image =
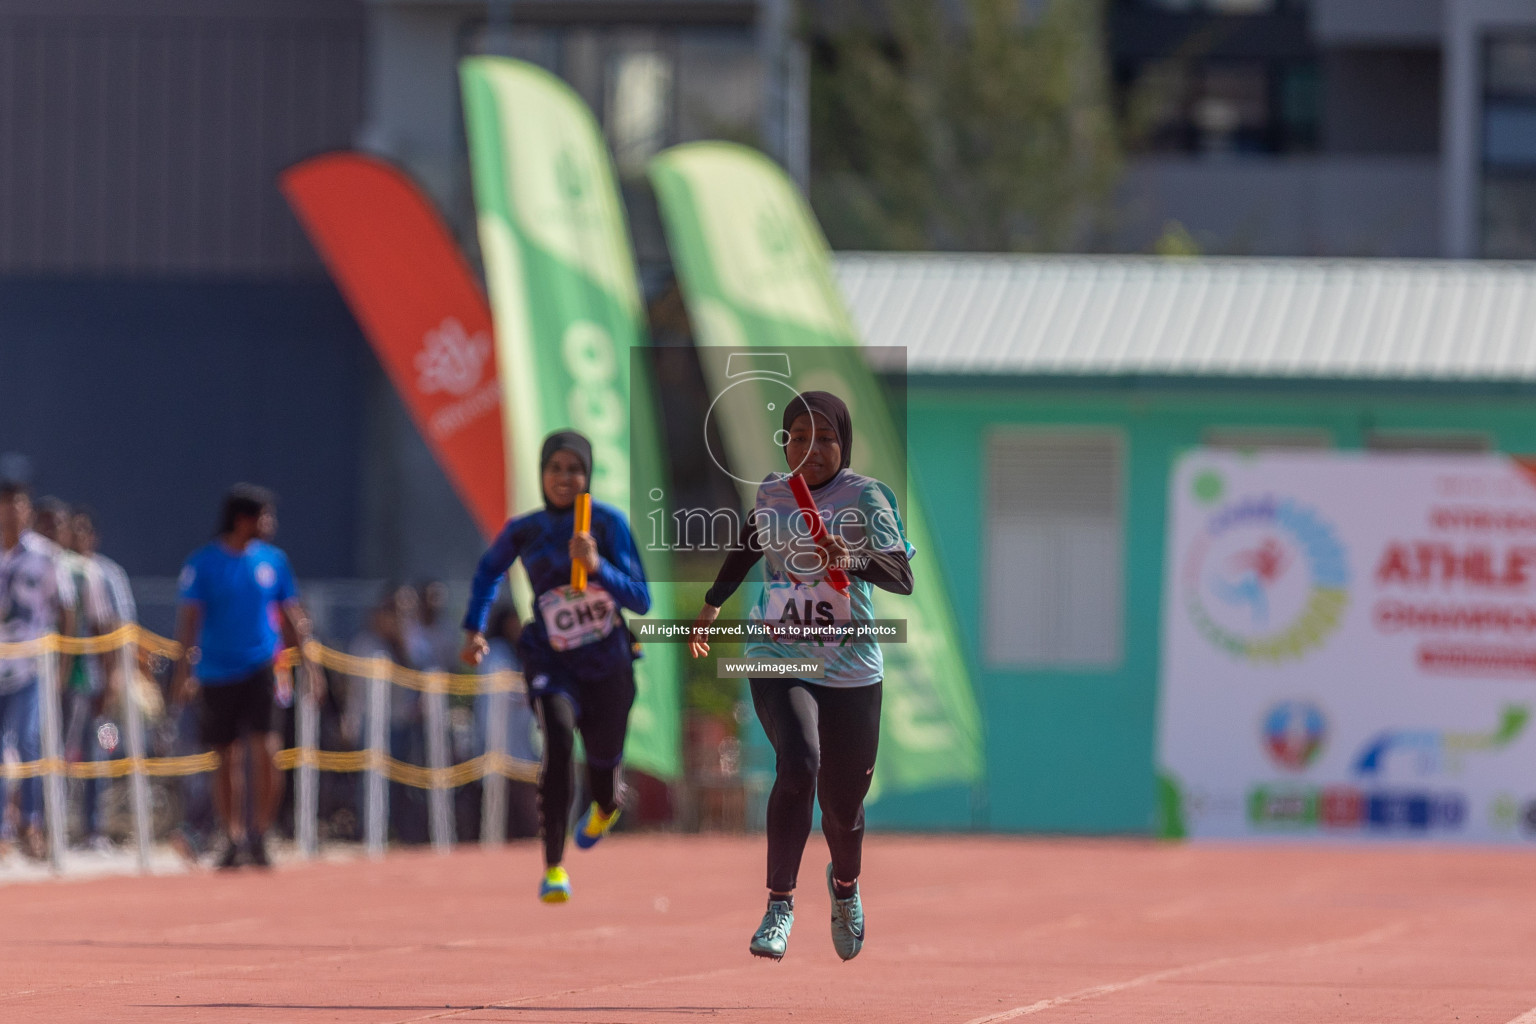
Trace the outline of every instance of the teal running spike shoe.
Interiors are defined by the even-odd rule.
[[[575,830],[574,839],[577,847],[584,850],[592,848],[612,827],[620,815],[620,809],[616,808],[611,814],[605,815],[595,801],[590,806]]]
[[[748,946],[752,956],[771,959],[777,961],[783,958],[787,949],[787,942],[793,923],[793,911],[789,901],[770,901],[766,914]]]
[[[564,903],[570,900],[572,891],[568,873],[563,867],[551,867],[546,870],[541,881],[539,892],[539,899],[546,903]]]
[[[864,915],[857,881],[855,881],[853,895],[845,900],[836,896],[833,884],[833,866],[829,863],[826,870],[827,885],[831,902],[831,934],[834,948],[843,961],[849,961],[858,955],[862,948],[864,937]]]

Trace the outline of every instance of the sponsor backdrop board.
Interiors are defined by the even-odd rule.
[[[1536,732],[1529,719],[1536,700],[1536,478],[1517,460],[1501,456],[1377,455],[1358,453],[1242,454],[1197,450],[1178,460],[1171,482],[1158,737],[1162,828],[1168,835],[1338,840],[1516,841],[1536,827]]]

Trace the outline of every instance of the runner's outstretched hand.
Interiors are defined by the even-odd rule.
[[[705,628],[715,621],[719,614],[720,609],[707,603],[703,604],[694,624],[694,630],[689,646],[692,657],[697,658],[708,655],[710,649]]]
[[[483,633],[478,631],[466,631],[465,642],[460,655],[463,664],[474,666],[479,666],[489,651],[489,645]]]

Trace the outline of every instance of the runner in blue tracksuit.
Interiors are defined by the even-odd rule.
[[[618,774],[630,710],[636,694],[632,665],[636,654],[619,609],[643,615],[649,608],[649,591],[639,554],[623,514],[616,507],[593,501],[590,532],[574,533],[574,503],[587,489],[592,461],[590,441],[575,431],[559,431],[545,439],[540,457],[544,508],[510,519],[478,564],[463,625],[467,635],[462,660],[478,665],[489,649],[483,630],[500,582],[514,560],[521,558],[534,590],[536,609],[519,637],[518,652],[545,741],[539,798],[546,867],[539,898],[551,903],[568,901],[571,891],[568,874],[561,865],[571,803],[574,734],[579,728],[585,746],[587,779],[594,800],[576,830],[577,846],[587,849],[603,836],[618,817]],[[588,585],[580,594],[569,588],[572,564],[579,559],[587,567]]]

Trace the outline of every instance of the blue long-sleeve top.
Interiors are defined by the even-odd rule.
[[[544,622],[537,611],[537,599],[549,591],[569,585],[572,563],[568,545],[574,529],[574,509],[557,510],[544,508],[510,519],[478,563],[463,624],[466,630],[484,631],[487,618],[504,576],[515,560],[522,560],[535,593],[535,609],[523,629],[518,646],[527,672],[548,671],[557,666],[585,675],[602,673],[625,666],[633,657],[627,631],[619,627],[602,640],[569,651],[557,652],[550,647]],[[593,500],[591,531],[599,553],[599,567],[588,579],[604,588],[624,610],[643,615],[650,607],[649,589],[637,547],[623,514],[613,506]]]

